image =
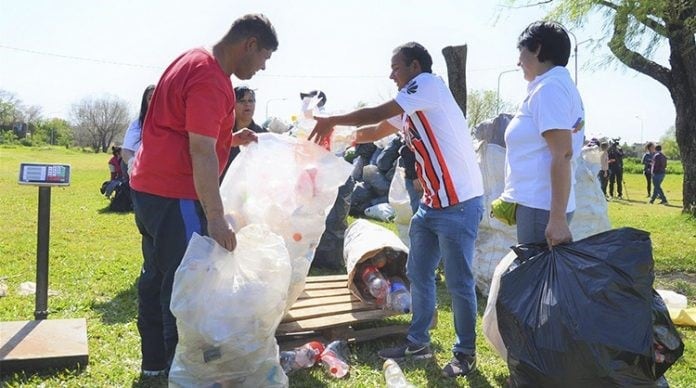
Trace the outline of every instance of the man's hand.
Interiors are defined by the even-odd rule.
[[[550,219],[545,231],[545,235],[549,248],[563,243],[572,241],[572,235],[569,228],[567,221],[564,219],[555,221]]]
[[[232,141],[232,146],[244,146],[250,143],[258,140],[257,134],[253,131],[247,128],[243,128],[233,134]]]
[[[318,144],[321,144],[324,140],[330,136],[334,128],[334,125],[331,117],[319,117],[315,116],[316,124],[314,128],[310,134],[307,140],[313,141]]]
[[[208,231],[208,235],[216,241],[216,242],[229,251],[233,251],[237,245],[235,231],[223,217],[217,217],[212,219],[208,219],[207,225]]]

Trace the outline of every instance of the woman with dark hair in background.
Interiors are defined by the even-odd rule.
[[[269,132],[254,122],[253,118],[256,104],[255,91],[246,86],[239,86],[234,88],[236,102],[235,111],[235,123],[233,132],[236,132],[246,127],[256,133]],[[231,163],[240,151],[239,147],[233,147],[230,151],[229,159],[221,177],[220,180],[222,182]]]
[[[125,133],[122,146],[121,155],[124,165],[125,163],[124,173],[127,177],[133,162],[135,154],[140,147],[142,136],[142,126],[145,119],[151,98],[155,88],[155,85],[148,85],[144,91],[141,99],[141,103],[139,117],[132,122]]]
[[[520,34],[517,46],[520,53],[518,65],[522,68],[525,80],[529,82],[527,88],[528,94],[505,131],[506,153],[506,168],[505,187],[501,197],[503,201],[516,204],[517,243],[547,243],[549,247],[573,240],[568,224],[575,209],[573,159],[580,154],[584,136],[584,110],[582,100],[566,66],[568,62],[571,44],[567,33],[561,25],[553,22],[540,21],[531,24]]]
[[[650,198],[652,192],[651,188],[652,178],[652,165],[653,159],[655,152],[655,146],[653,142],[648,142],[645,146],[645,151],[646,151],[642,157],[642,163],[644,167],[643,173],[646,178],[647,188],[647,197]]]

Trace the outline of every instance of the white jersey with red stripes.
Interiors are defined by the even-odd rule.
[[[416,168],[420,182],[424,190],[423,204],[432,208],[444,208],[484,194],[480,169],[477,162],[467,121],[449,89],[441,78],[430,73],[420,73],[400,90],[395,100],[405,112],[402,128],[406,142],[416,155]]]

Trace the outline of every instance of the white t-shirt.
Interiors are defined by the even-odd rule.
[[[140,125],[139,119],[135,119],[129,126],[125,133],[123,141],[122,148],[132,151],[136,154],[141,144],[142,135],[141,137],[142,129]]]
[[[467,122],[449,89],[441,78],[429,73],[421,73],[415,77],[397,93],[395,100],[405,112],[402,128],[405,141],[414,152],[416,159],[416,168],[420,182],[424,190],[423,202],[428,206],[434,208],[444,208],[484,194],[481,173],[477,163]]]
[[[580,156],[584,137],[584,110],[581,97],[566,67],[556,66],[534,79],[528,86],[528,94],[505,131],[506,155],[505,176],[505,188],[501,196],[503,200],[520,204],[531,208],[549,210],[551,206],[551,153],[547,143],[542,134],[549,130],[555,129],[572,131],[573,162],[571,164],[571,188],[567,206],[567,213],[575,210],[574,180],[575,159]]]

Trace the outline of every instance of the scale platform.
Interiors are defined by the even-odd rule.
[[[18,371],[28,372],[49,369],[76,369],[87,367],[88,359],[88,349],[86,321],[83,317],[79,319],[45,319],[41,320],[0,322],[0,375],[6,375]]]

